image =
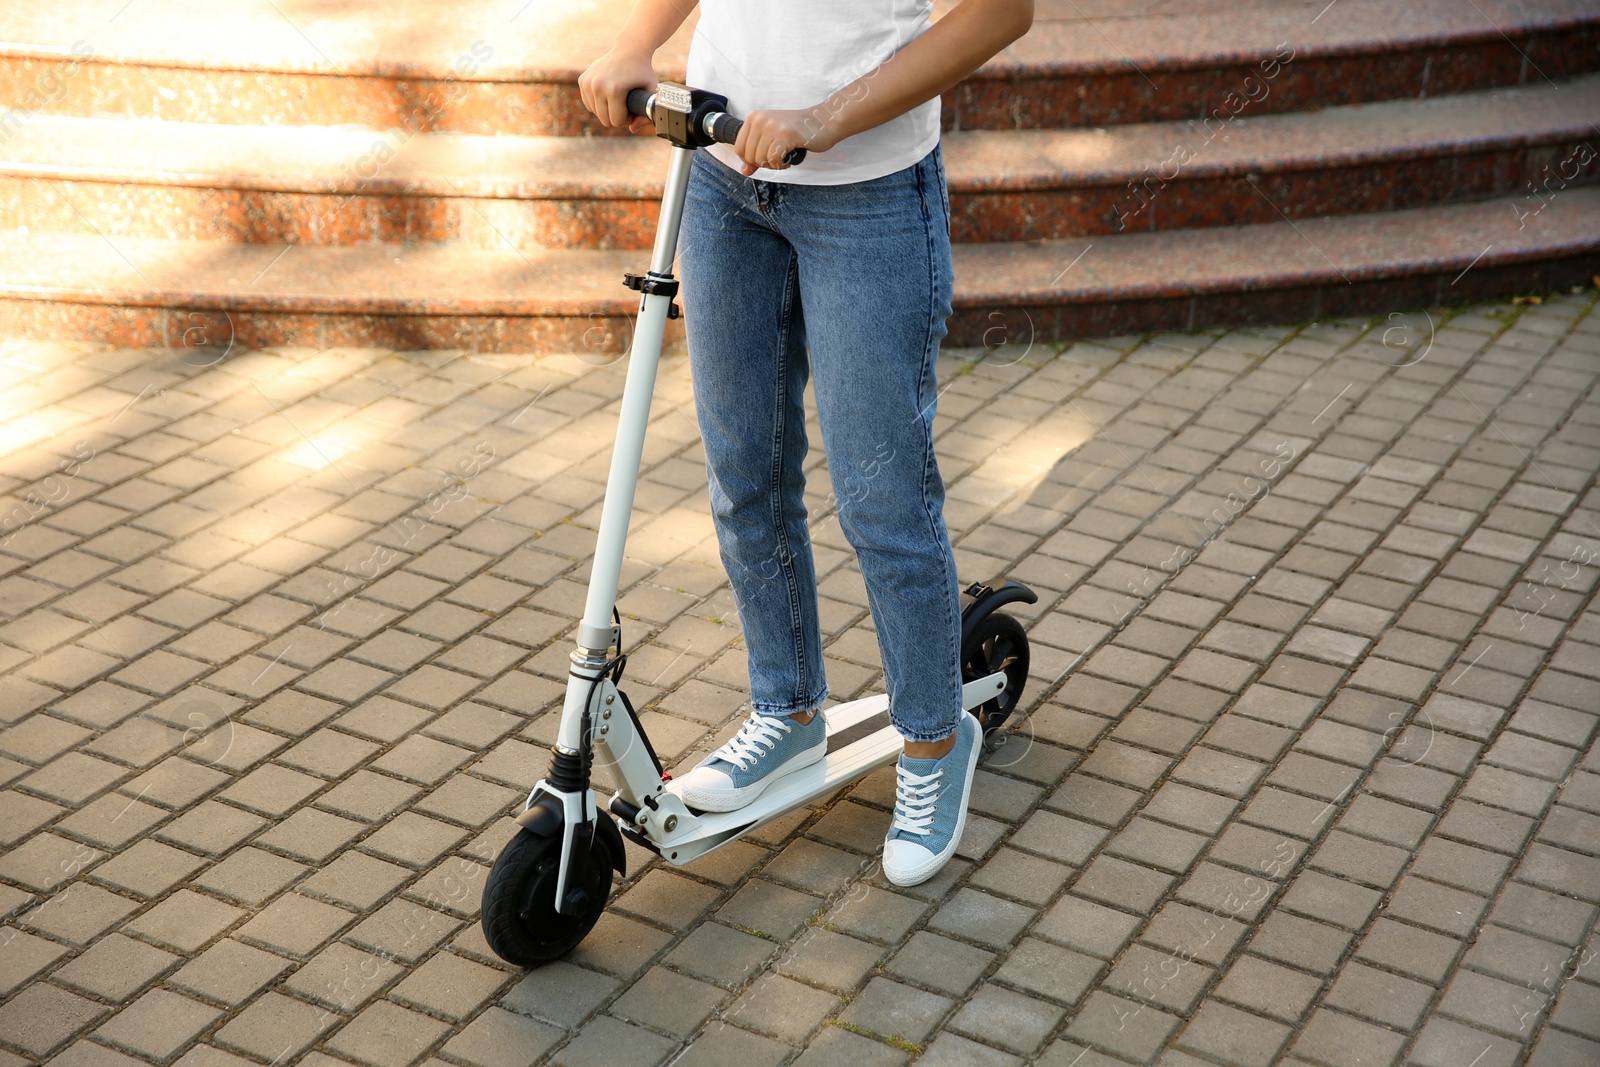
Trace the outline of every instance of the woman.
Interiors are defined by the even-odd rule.
[[[951,298],[948,200],[939,145],[939,96],[1028,30],[1033,0],[965,0],[934,24],[931,0],[703,0],[688,62],[688,84],[725,95],[744,124],[737,143],[696,153],[678,250],[689,352],[719,546],[746,635],[753,713],[733,739],[677,781],[687,803],[721,812],[751,803],[774,779],[824,757],[827,733],[819,709],[826,695],[814,573],[802,494],[807,444],[802,396],[809,377],[814,384],[841,527],[858,556],[882,655],[891,719],[905,740],[882,865],[891,883],[913,886],[935,875],[959,845],[982,735],[976,719],[960,710],[959,586],[942,511],[944,494],[931,439],[937,391],[935,360]],[[583,101],[605,126],[629,126],[626,93],[656,84],[652,57],[695,7],[682,0],[639,0],[612,47],[579,78]],[[808,149],[806,161],[791,169],[781,161],[796,146]]]

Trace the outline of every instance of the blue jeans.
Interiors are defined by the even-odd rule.
[[[960,712],[959,583],[943,515],[944,488],[933,448],[932,427],[938,390],[934,363],[952,303],[948,202],[940,153],[937,147],[917,164],[879,179],[847,185],[811,186],[748,179],[701,151],[693,162],[680,241],[679,260],[692,377],[706,457],[714,525],[746,640],[753,710],[774,717],[816,708],[826,697],[815,575],[803,490],[807,444],[803,392],[812,378],[841,528],[857,554],[878,639],[893,723],[909,741],[935,741],[951,735]]]

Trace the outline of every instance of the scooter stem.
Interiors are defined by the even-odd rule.
[[[657,369],[672,297],[668,295],[647,294],[642,298],[632,343],[617,432],[605,494],[583,618],[579,625],[577,643],[582,649],[604,652],[613,642],[612,610],[615,604]],[[670,279],[694,148],[673,148],[649,272],[653,278]]]

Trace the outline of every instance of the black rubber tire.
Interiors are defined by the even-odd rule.
[[[555,911],[555,892],[561,848],[561,835],[542,836],[523,829],[504,847],[489,874],[483,891],[481,924],[489,946],[499,957],[517,966],[536,967],[559,958],[571,951],[592,929],[605,909],[612,882],[611,857],[598,832],[590,841],[575,841],[575,848],[588,848],[578,913],[564,915]],[[603,811],[596,817],[609,818]]]
[[[963,683],[987,676],[997,670],[1004,670],[1007,679],[1005,689],[993,699],[974,709],[986,735],[991,734],[1003,725],[1018,705],[1027,680],[1030,659],[1028,639],[1022,625],[1014,618],[998,611],[984,618],[974,630],[961,650]]]

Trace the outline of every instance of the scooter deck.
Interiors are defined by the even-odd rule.
[[[879,694],[837,706],[824,712],[828,731],[828,754],[820,761],[775,779],[753,803],[731,812],[719,813],[695,811],[697,827],[687,836],[661,843],[661,856],[674,864],[684,864],[789,812],[799,806],[853,782],[897,758],[903,747],[903,737],[888,719],[888,695]],[[983,703],[1004,688],[1004,673],[967,683],[963,688],[963,705],[969,708]],[[675,793],[675,783],[667,783],[667,790]]]

